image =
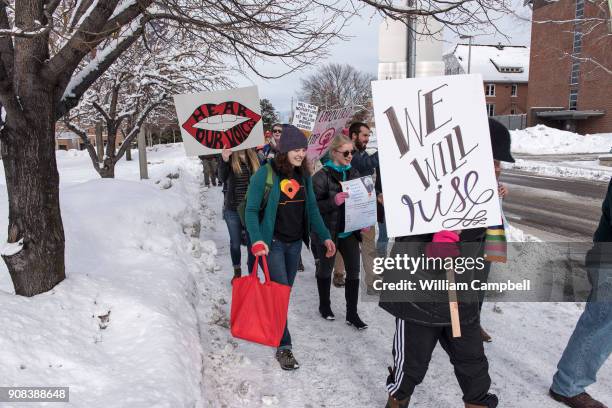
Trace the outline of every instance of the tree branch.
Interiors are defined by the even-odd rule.
[[[68,117],[64,118],[64,123],[67,128],[72,131],[80,137],[84,144],[88,152],[93,164],[95,170],[100,174],[100,165],[96,151],[94,147],[91,143],[85,131],[74,125],[70,121]]]

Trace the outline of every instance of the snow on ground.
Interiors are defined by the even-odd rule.
[[[225,223],[220,219],[222,197],[218,190],[213,189],[203,194],[210,219],[201,233],[217,243],[219,270],[205,276],[212,307],[199,309],[202,322],[210,322],[202,327],[205,352],[204,369],[204,382],[210,407],[356,407],[360,408],[383,407],[387,397],[384,387],[388,365],[392,364],[391,348],[394,330],[393,318],[377,306],[376,297],[362,296],[359,308],[360,315],[370,326],[368,330],[360,332],[344,323],[344,290],[332,287],[332,304],[337,320],[333,322],[323,320],[318,313],[318,300],[312,255],[304,248],[302,255],[306,271],[297,275],[289,310],[289,326],[292,336],[295,355],[302,367],[294,372],[283,372],[275,361],[273,349],[231,338],[228,328],[231,294],[230,279],[232,274]],[[485,303],[483,311],[483,324],[495,340],[485,346],[491,369],[492,391],[500,396],[501,406],[511,408],[555,408],[560,406],[546,395],[558,361],[584,305],[576,303],[498,303]],[[462,405],[461,394],[446,354],[439,346],[435,352],[425,380],[417,389],[413,398],[414,406],[426,408],[455,408]],[[608,362],[599,373],[600,382],[590,388],[591,393],[605,401],[612,401],[610,382],[612,375],[612,363]],[[509,241],[537,241],[537,238],[510,227]]]
[[[591,135],[580,135],[576,133],[551,128],[544,125],[538,125],[527,129],[510,131],[512,143],[511,151],[515,153],[536,154],[561,154],[584,153],[608,153],[612,147],[612,133],[606,133]]]
[[[394,319],[379,308],[374,297],[361,298],[360,315],[371,327],[362,333],[344,324],[344,290],[332,288],[332,305],[338,320],[331,322],[321,319],[317,310],[318,301],[312,256],[305,248],[302,254],[306,271],[297,275],[289,312],[289,324],[300,369],[294,372],[282,372],[274,358],[274,349],[231,338],[229,327],[231,263],[227,230],[221,216],[222,194],[219,188],[201,189],[201,167],[196,159],[186,159],[179,144],[150,152],[150,181],[138,183],[138,162],[122,162],[117,170],[118,180],[98,180],[87,157],[79,152],[58,153],[67,244],[67,279],[50,292],[30,299],[13,297],[6,269],[0,270],[0,360],[0,385],[71,385],[71,407],[96,407],[286,407],[290,408],[349,407],[363,408],[382,407],[387,399],[384,384],[391,358]],[[499,394],[502,407],[559,407],[546,394],[558,360],[584,305],[573,303],[488,303],[483,308],[483,324],[495,340],[485,346],[491,369],[492,391]],[[447,357],[439,346],[434,353],[428,374],[413,396],[414,406],[426,408],[454,408],[462,406],[460,392]],[[599,382],[588,391],[608,403],[612,401],[612,365],[609,361],[599,373]],[[2,187],[0,201],[0,231],[6,231],[6,190]],[[513,228],[509,235],[512,240],[532,240]],[[197,220],[201,220],[200,240],[188,237],[197,232]],[[100,317],[111,311],[106,329]]]
[[[597,161],[585,161],[551,162],[539,161],[520,159],[516,159],[515,163],[502,163],[503,169],[512,169],[525,171],[547,176],[563,178],[580,178],[599,181],[608,181],[612,176],[612,167],[599,165]]]
[[[62,182],[61,193],[62,216],[66,235],[66,279],[49,292],[32,298],[15,297],[4,262],[0,271],[0,386],[70,386],[70,406],[87,408],[132,407],[202,407],[201,380],[202,352],[195,306],[199,298],[195,278],[206,265],[202,260],[212,256],[205,253],[201,259],[194,258],[201,252],[199,239],[190,237],[191,233],[198,235],[199,162],[185,160],[182,148],[171,147],[151,151],[150,182],[138,182],[138,162],[121,163],[118,173],[127,180],[101,180],[94,172],[88,157],[76,152],[59,152],[58,158]],[[0,231],[6,234],[7,214],[6,185],[0,188]],[[14,407],[39,406],[45,405],[18,403]],[[52,407],[67,405],[50,403]]]

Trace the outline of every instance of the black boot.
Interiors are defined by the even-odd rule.
[[[335,320],[335,317],[331,309],[330,302],[330,292],[331,278],[323,279],[317,278],[317,286],[320,300],[319,311],[322,317],[327,320]]]
[[[363,330],[369,326],[363,322],[360,318],[357,313],[357,309],[359,290],[359,279],[354,279],[348,280],[347,278],[345,285],[345,294],[347,311],[346,316],[346,320],[347,324],[355,326],[356,329]]]
[[[233,283],[234,280],[241,277],[241,267],[239,266],[235,266],[234,269],[234,275],[231,281]]]

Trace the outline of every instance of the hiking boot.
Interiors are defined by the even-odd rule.
[[[492,342],[492,337],[484,330],[482,326],[480,326],[480,333],[482,341],[485,342],[489,343]]]
[[[299,364],[294,357],[290,349],[278,349],[276,352],[276,358],[280,365],[283,370],[294,370],[299,368]]]
[[[498,397],[494,394],[489,394],[491,393],[487,394],[483,402],[481,403],[476,404],[470,403],[465,402],[465,408],[495,408],[497,407],[499,402]]]
[[[551,398],[568,406],[574,408],[607,408],[604,404],[592,398],[588,393],[584,392],[572,397],[566,397],[562,395],[556,393],[550,388],[549,393]]]
[[[410,397],[407,397],[407,398],[403,400],[399,400],[389,395],[387,403],[385,407],[386,408],[408,408],[410,400]]]
[[[333,285],[338,288],[341,288],[345,286],[345,279],[344,275],[334,273],[333,280]]]

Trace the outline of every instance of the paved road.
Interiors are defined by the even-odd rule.
[[[519,154],[513,153],[513,157],[528,160],[536,161],[559,162],[582,161],[588,161],[597,160],[599,156],[607,154],[607,152],[603,152],[601,153],[595,153],[573,154],[547,154],[543,155]]]
[[[548,241],[591,241],[593,233],[597,226],[601,213],[601,205],[606,192],[607,183],[576,179],[567,179],[537,175],[530,173],[511,170],[504,170],[501,181],[507,185],[510,191],[508,197],[504,201],[504,212],[510,222],[527,231]]]

